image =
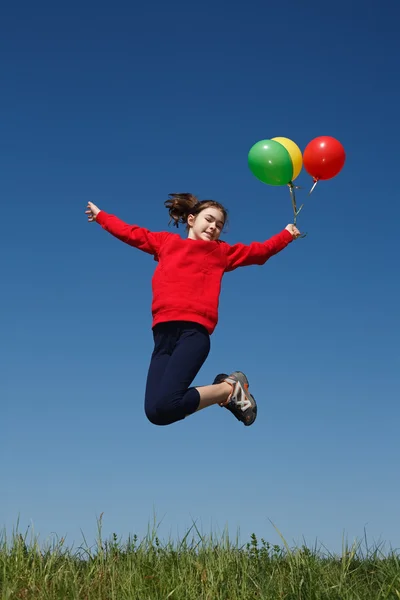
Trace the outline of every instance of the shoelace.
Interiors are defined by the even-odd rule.
[[[246,396],[243,391],[243,394],[244,398],[240,399],[237,398],[237,395],[240,389],[241,392],[242,387],[240,383],[241,382],[237,382],[228,400],[228,403],[230,400],[234,400],[235,404],[243,411],[251,407],[251,403],[249,399],[248,400]]]

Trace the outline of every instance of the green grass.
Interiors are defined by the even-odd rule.
[[[92,549],[86,543],[76,550],[68,548],[63,539],[53,541],[46,547],[41,546],[37,538],[29,539],[15,531],[8,540],[5,532],[0,538],[0,600],[205,600],[376,600],[387,599],[400,600],[400,555],[393,551],[384,554],[380,546],[370,549],[365,542],[344,548],[340,556],[305,547],[289,548],[284,539],[282,546],[273,545],[253,535],[248,543],[242,546],[230,540],[226,533],[217,539],[212,535],[204,538],[194,525],[181,541],[161,543],[154,528],[142,541],[135,536],[122,543],[115,534],[108,540],[102,540],[100,519],[98,541]]]

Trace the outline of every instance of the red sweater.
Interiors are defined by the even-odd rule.
[[[240,243],[230,245],[223,241],[212,241],[194,240],[189,238],[183,239],[179,234],[167,232],[152,232],[139,226],[127,224],[115,216],[100,210],[95,220],[107,231],[120,240],[149,254],[153,255],[158,264],[153,275],[152,284],[153,297],[152,304],[153,327],[160,322],[183,320],[195,322],[204,326],[211,335],[218,323],[218,310],[221,281],[224,274],[241,266],[262,265],[272,256],[284,249],[293,239],[292,234],[285,229],[265,242],[254,242],[248,245]]]

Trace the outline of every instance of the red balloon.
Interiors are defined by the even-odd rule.
[[[344,165],[346,158],[345,150],[341,143],[335,138],[328,136],[321,136],[314,139],[308,144],[303,153],[303,165],[307,172],[316,180],[327,180],[333,178],[340,172]]]

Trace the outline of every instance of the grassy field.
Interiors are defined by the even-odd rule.
[[[92,548],[86,545],[74,550],[67,548],[63,539],[55,540],[45,548],[36,540],[14,532],[8,540],[5,532],[0,539],[0,596],[1,600],[183,600],[365,600],[400,600],[400,556],[395,550],[384,554],[379,547],[369,548],[365,541],[343,549],[340,556],[305,547],[290,548],[284,540],[281,546],[273,545],[253,535],[247,544],[241,546],[226,535],[204,538],[194,526],[181,541],[161,543],[154,530],[141,540],[134,536],[122,544],[115,534],[110,540],[102,540],[100,525],[98,542]]]

